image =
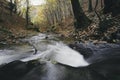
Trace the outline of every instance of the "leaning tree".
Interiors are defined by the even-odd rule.
[[[72,6],[75,19],[75,24],[74,25],[76,29],[78,29],[86,27],[90,24],[90,20],[88,18],[85,14],[79,2],[79,0],[71,0],[71,2]]]

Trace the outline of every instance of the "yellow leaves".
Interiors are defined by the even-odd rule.
[[[57,1],[55,0],[46,0],[47,3],[55,3]]]
[[[35,23],[39,23],[40,24],[44,22],[45,21],[45,17],[43,12],[44,10],[43,11],[43,6],[39,6],[35,9],[37,10],[37,14],[32,18],[32,22]]]
[[[46,5],[47,5],[51,8],[55,8],[57,4],[57,0],[46,0]]]

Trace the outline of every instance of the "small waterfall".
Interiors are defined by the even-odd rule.
[[[33,53],[33,48],[29,47],[31,46],[23,47],[18,47],[17,51],[16,48],[11,51],[3,50],[0,51],[1,55],[2,54],[8,53],[5,55],[0,56],[0,64],[8,63],[13,61],[16,60],[20,60],[24,62],[32,60],[37,60],[35,59],[42,61],[50,61],[55,63],[59,63],[70,66],[75,67],[85,66],[89,65],[89,63],[85,61],[84,57],[78,52],[70,48],[66,45],[63,43],[59,41],[54,41],[55,37],[52,35],[39,34],[38,36],[33,36],[32,38],[26,39],[30,44],[34,45],[34,46],[37,50],[37,54],[33,54],[34,52]],[[46,40],[46,36],[48,37]]]
[[[9,63],[13,61],[21,59],[27,57],[33,53],[29,53],[29,55],[25,52],[24,51],[20,51],[19,53],[19,51],[9,50],[0,50],[0,65]],[[24,53],[21,53],[22,52]]]
[[[48,53],[48,59],[50,55],[50,59],[52,60],[60,63],[63,64],[75,67],[85,66],[89,65],[88,64],[85,60],[81,54],[74,50],[70,48],[66,45],[61,42],[60,43],[56,43],[56,45],[51,45],[47,46],[52,50],[50,51],[52,52]]]
[[[52,64],[50,61],[47,61],[46,64],[46,66],[44,66],[45,71],[46,70],[45,74],[41,77],[41,80],[64,80],[62,78],[63,78],[65,74],[64,75],[65,71],[64,73],[65,69],[64,67],[60,67],[60,66]],[[62,77],[61,77],[61,76],[62,76]]]
[[[26,62],[27,61],[37,59],[39,59],[43,61],[44,59],[44,61],[48,61],[60,63],[66,65],[68,65],[74,67],[78,67],[85,66],[89,65],[88,62],[86,62],[84,58],[81,54],[74,50],[70,48],[66,45],[61,42],[54,42],[56,43],[47,45],[46,50],[44,51],[37,51],[39,52],[35,55],[33,55],[27,58],[20,60]]]

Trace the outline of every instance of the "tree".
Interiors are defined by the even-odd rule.
[[[104,12],[105,14],[111,12],[112,2],[112,0],[104,0]]]
[[[44,6],[44,14],[46,18],[47,22],[48,23],[50,24],[48,25],[55,26],[63,21],[64,21],[69,17],[73,16],[72,7],[70,0],[46,0],[46,4]]]
[[[98,1],[99,0],[96,0],[96,2],[94,10],[100,22],[103,20],[101,18],[97,11]]]
[[[14,14],[12,13],[17,13],[17,8],[18,0],[10,0],[9,5],[10,15]]]
[[[14,0],[14,2],[15,8],[14,13],[17,13],[17,8],[18,0]]]
[[[0,20],[2,18],[3,12],[3,2],[0,2],[1,11],[0,14]]]
[[[29,0],[26,0],[26,25],[27,27],[30,21],[29,10]]]
[[[76,29],[77,29],[81,28],[86,27],[90,24],[90,20],[88,18],[84,13],[80,5],[79,0],[71,0],[71,2],[72,6],[75,19],[75,24],[74,25]]]
[[[101,8],[103,8],[103,0],[101,0]]]
[[[104,11],[105,15],[107,13],[112,13],[113,16],[116,16],[120,14],[120,0],[104,0]]]
[[[92,4],[92,0],[88,0],[88,10],[90,13],[93,9]]]
[[[9,4],[10,14],[11,16],[13,14],[14,6],[13,0],[10,0]]]

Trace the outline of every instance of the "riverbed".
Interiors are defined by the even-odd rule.
[[[65,43],[57,38],[57,35],[53,35],[43,34],[41,33],[37,35],[32,37],[27,38],[20,40],[25,43],[27,44],[20,45],[16,45],[8,47],[3,47],[5,48],[0,49],[0,80],[120,80],[120,45],[118,44],[100,43],[102,44],[94,44],[90,42],[89,42],[86,44],[81,42],[69,45]]]

